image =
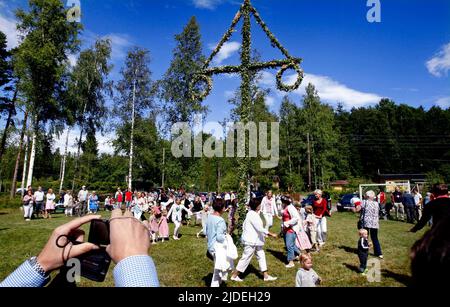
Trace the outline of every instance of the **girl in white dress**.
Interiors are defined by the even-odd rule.
[[[176,240],[180,240],[179,237],[179,231],[181,227],[182,223],[182,215],[183,209],[187,214],[192,214],[185,206],[181,204],[181,199],[177,198],[175,204],[172,205],[169,212],[168,211],[168,216],[172,216],[172,221],[175,225],[173,239]]]

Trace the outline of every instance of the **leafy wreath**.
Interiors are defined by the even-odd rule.
[[[205,99],[210,93],[213,87],[212,80],[212,76],[216,74],[224,74],[239,73],[244,69],[257,70],[282,67],[277,74],[276,78],[276,82],[278,90],[286,92],[291,92],[299,88],[304,78],[304,74],[300,66],[302,59],[292,57],[273,34],[260,16],[256,9],[250,4],[250,0],[245,0],[240,9],[235,16],[230,27],[224,35],[219,43],[204,64],[202,70],[195,75],[191,81],[190,86],[192,95],[192,99],[199,100]],[[220,51],[225,43],[229,41],[232,35],[235,31],[236,26],[243,16],[253,15],[257,23],[259,24],[270,40],[273,47],[279,49],[287,59],[283,60],[275,60],[267,62],[262,62],[246,63],[247,67],[237,66],[224,66],[209,68],[210,64],[214,58]],[[297,74],[296,82],[292,85],[288,85],[284,84],[282,78],[284,73],[290,69],[294,70]],[[203,92],[199,93],[194,90],[196,85],[200,82],[206,83],[206,88]],[[242,46],[250,46],[250,35],[247,37],[244,36]],[[249,26],[244,23],[244,28]],[[249,52],[249,50],[243,50],[243,52]],[[243,30],[249,30],[249,28]]]

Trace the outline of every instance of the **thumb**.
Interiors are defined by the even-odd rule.
[[[92,243],[84,243],[82,244],[73,246],[71,250],[70,255],[71,258],[80,256],[93,250],[97,250],[101,248],[100,247]]]

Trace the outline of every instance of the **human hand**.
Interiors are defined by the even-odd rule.
[[[121,209],[117,209],[112,212],[110,223],[110,243],[106,250],[110,257],[116,264],[127,257],[141,255],[148,255],[148,251],[150,247],[149,228],[133,217],[133,215],[130,211],[126,211],[123,215]]]
[[[91,243],[83,243],[85,234],[83,230],[78,228],[83,225],[101,217],[100,215],[94,215],[92,216],[86,216],[82,218],[76,219],[66,224],[57,227],[53,232],[47,243],[37,258],[38,262],[44,270],[44,271],[48,273],[63,266],[65,261],[71,258],[74,258],[82,255],[92,250],[100,249],[99,247]],[[77,242],[82,244],[73,245],[73,241]],[[68,242],[68,238],[70,238],[72,242]],[[65,246],[64,248],[58,247],[59,246]],[[66,237],[60,237],[62,236],[68,236]]]
[[[273,238],[278,238],[278,235],[273,233],[270,233],[269,231],[268,235]]]

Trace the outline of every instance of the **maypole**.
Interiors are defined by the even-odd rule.
[[[212,89],[212,75],[223,74],[238,73],[241,77],[241,84],[240,88],[241,104],[239,108],[239,116],[241,124],[245,125],[249,122],[252,104],[251,89],[251,76],[260,70],[269,69],[280,68],[276,78],[277,88],[282,91],[289,92],[298,89],[303,79],[303,72],[300,66],[302,59],[293,57],[288,52],[271,32],[249,0],[244,0],[231,25],[215,49],[206,61],[201,71],[194,76],[191,85],[192,100],[202,100],[206,98]],[[279,49],[286,58],[281,60],[274,60],[266,62],[251,62],[251,16],[253,16],[258,24],[269,38],[273,47]],[[250,197],[249,181],[250,179],[249,173],[251,161],[248,154],[248,139],[245,135],[245,141],[240,143],[241,148],[238,148],[238,151],[245,153],[245,157],[239,157],[238,161],[239,177],[240,181],[239,190],[239,219],[237,223],[237,228],[240,236],[242,229],[242,225],[246,212],[246,202]],[[231,37],[236,27],[240,20],[243,20],[242,31],[241,30],[242,38],[241,65],[237,66],[225,66],[209,68],[210,64],[214,58],[220,51],[223,46]],[[282,80],[283,74],[289,69],[294,70],[297,74],[297,79],[295,83],[291,85],[284,84]],[[205,83],[205,90],[199,93],[193,89],[201,83]]]

